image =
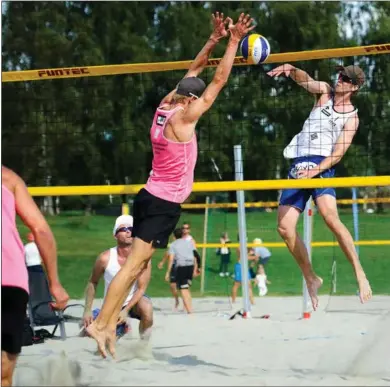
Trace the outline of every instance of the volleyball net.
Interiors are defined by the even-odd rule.
[[[226,203],[236,202],[236,190],[245,190],[245,201],[268,203],[265,207],[257,206],[246,209],[247,242],[259,237],[272,253],[268,274],[271,281],[270,294],[300,294],[302,285],[300,273],[276,232],[276,205],[281,190],[298,184],[300,188],[336,187],[339,200],[353,200],[351,188],[355,188],[354,197],[365,202],[359,204],[359,247],[364,266],[366,259],[378,284],[379,293],[390,293],[382,273],[390,267],[386,251],[389,221],[386,209],[389,192],[389,144],[390,91],[388,78],[390,44],[296,53],[274,54],[261,66],[248,65],[238,56],[227,85],[212,108],[198,123],[199,156],[195,176],[196,183],[193,193],[185,205],[182,220],[191,223],[200,249],[206,247],[202,294],[219,294],[230,291],[232,269],[237,259],[232,243],[229,276],[220,276],[220,256],[217,252],[220,234],[227,230],[233,243],[237,241],[238,229],[236,208],[223,208]],[[172,90],[190,65],[190,61],[51,69],[14,72],[3,72],[3,162],[21,175],[29,185],[31,193],[40,199],[49,212],[88,208],[92,210],[128,203],[146,180],[150,170],[152,155],[149,140],[149,129],[154,112],[162,97]],[[337,65],[357,64],[364,69],[367,76],[366,84],[353,99],[359,111],[360,126],[352,145],[337,168],[337,175],[346,178],[326,179],[296,182],[285,180],[289,164],[283,157],[283,149],[300,130],[313,105],[313,96],[287,78],[272,79],[265,74],[278,64],[288,61],[309,73],[314,79],[326,81],[334,85],[338,78]],[[356,286],[346,259],[336,259],[342,254],[333,236],[315,220],[312,239],[315,251],[314,264],[334,290],[335,261],[339,261],[337,293],[354,293]],[[236,143],[242,146],[245,181],[235,182],[233,147]],[[356,227],[351,203],[346,208],[341,201],[341,216],[351,231]],[[211,59],[201,78],[210,83],[219,59]],[[207,208],[208,223],[205,227],[205,208],[187,206],[203,206],[208,196],[210,203]],[[303,232],[303,219],[299,226]]]

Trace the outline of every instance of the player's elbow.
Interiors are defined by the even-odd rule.
[[[213,83],[221,88],[224,87],[227,82],[228,78],[228,74],[226,77],[225,75],[220,73],[221,74],[216,74],[213,80]]]

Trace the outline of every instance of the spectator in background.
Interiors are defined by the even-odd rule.
[[[181,229],[183,234],[183,239],[189,241],[193,244],[193,252],[197,262],[197,269],[195,274],[196,276],[200,274],[201,264],[201,259],[199,254],[197,250],[196,242],[192,235],[191,234],[191,228],[190,223],[186,222],[184,222]]]
[[[267,247],[263,246],[257,246],[253,248],[254,254],[259,265],[263,267],[264,274],[266,275],[265,270],[265,266],[268,262],[272,254],[271,253]],[[253,239],[253,243],[257,245],[261,245],[263,243],[262,239],[258,238]]]
[[[182,231],[182,229],[175,229],[174,232],[175,241],[170,245],[169,252],[169,263],[165,278],[166,281],[169,281],[171,271],[173,264],[175,264],[176,270],[176,280],[177,288],[180,289],[184,307],[188,314],[192,313],[192,301],[190,289],[194,274],[197,270],[197,263],[194,254],[193,244],[187,239],[185,234]]]
[[[26,264],[28,267],[37,266],[41,267],[41,257],[37,246],[35,242],[35,239],[33,233],[29,232],[27,235],[27,239],[29,242],[24,246],[25,252],[25,258]]]
[[[176,264],[175,259],[172,264],[171,269],[169,272],[169,281],[170,289],[175,301],[174,310],[174,311],[178,311],[179,305],[179,296],[177,288],[176,279]],[[158,269],[163,269],[165,262],[168,261],[169,257],[169,248],[164,254],[163,258],[158,264]]]
[[[232,289],[232,303],[234,303],[236,299],[238,290],[242,283],[242,272],[240,260],[240,255],[238,255],[238,260],[234,268],[234,283]],[[249,295],[250,301],[252,305],[254,304],[254,300],[251,282],[252,282],[251,274],[249,270],[248,271],[248,277],[249,291]],[[249,249],[248,252],[249,254]]]
[[[267,277],[264,270],[264,266],[259,264],[258,266],[256,278],[256,282],[259,292],[259,296],[264,296],[266,295],[268,291],[267,284],[271,284],[270,283],[267,279]]]
[[[217,255],[221,256],[220,257],[220,268],[219,272],[220,277],[229,276],[228,266],[230,262],[230,257],[231,253],[229,247],[225,246],[223,246],[217,250]],[[228,236],[228,232],[223,232],[220,238],[220,242],[221,244],[225,245],[231,242]]]

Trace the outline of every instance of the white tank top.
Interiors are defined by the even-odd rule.
[[[110,251],[109,261],[105,270],[104,275],[105,286],[104,293],[105,298],[110,284],[112,280],[119,271],[121,267],[118,261],[118,256],[117,247],[112,247]],[[127,298],[126,299],[122,307],[127,305],[129,303],[138,287],[137,280],[132,287]]]
[[[319,107],[315,107],[311,112],[309,116],[304,123],[302,131],[294,137],[288,146],[284,150],[284,157],[287,159],[292,159],[300,157],[317,155],[327,157],[331,155],[334,146],[342,130],[348,119],[356,115],[358,110],[356,109],[351,112],[345,113],[337,113],[334,109],[332,97],[327,103]]]

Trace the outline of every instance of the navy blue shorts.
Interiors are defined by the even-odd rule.
[[[286,189],[282,191],[279,205],[292,206],[303,212],[307,202],[311,196],[315,202],[316,198],[325,194],[336,197],[336,193],[334,188],[317,188],[315,189]],[[297,171],[304,169],[311,169],[318,165],[325,157],[321,156],[307,156],[294,159],[290,167],[288,175],[288,179],[295,179]],[[335,168],[331,168],[314,177],[315,178],[329,178],[334,177],[335,172]]]
[[[264,265],[266,265],[270,259],[271,256],[267,256],[269,257],[261,258],[260,256],[259,260],[259,264]]]

